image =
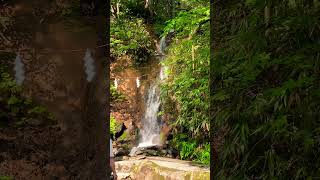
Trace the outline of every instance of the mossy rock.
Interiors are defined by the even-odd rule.
[[[134,166],[131,171],[132,177],[135,179],[139,179],[143,180],[143,179],[164,180],[209,180],[210,178],[210,172],[208,171],[185,171],[161,166],[153,162],[149,161],[144,161]]]

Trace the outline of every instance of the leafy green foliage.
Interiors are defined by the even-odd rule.
[[[111,101],[114,102],[125,101],[126,99],[126,97],[117,90],[114,85],[110,85],[110,87]]]
[[[169,101],[165,98],[171,98],[177,105],[178,114],[175,124],[190,129],[191,134],[198,136],[204,136],[203,132],[208,132],[209,128],[209,121],[208,117],[209,105],[208,97],[209,93],[208,81],[209,77],[209,49],[207,41],[208,33],[207,36],[203,35],[194,40],[183,40],[179,43],[173,45],[170,49],[167,57],[163,64],[169,68],[167,72],[169,76],[166,82],[162,86],[162,95],[164,99],[164,102]],[[192,58],[192,47],[199,47],[194,52],[194,61]],[[167,111],[173,108],[168,105]]]
[[[197,162],[208,165],[210,164],[210,147],[209,143],[201,144],[200,144],[195,140],[188,139],[188,137],[186,134],[180,133],[182,134],[179,134],[174,138],[172,142],[172,146],[180,151],[179,155],[182,160],[192,159],[196,161]]]
[[[117,57],[124,55],[130,55],[137,64],[139,64],[147,61],[152,52],[151,39],[142,19],[137,18],[133,18],[129,19],[130,18],[118,18],[114,19],[111,23],[110,38],[111,36],[111,55]]]
[[[144,1],[142,0],[128,0],[124,1],[116,0],[112,0],[111,3],[111,4],[114,8],[117,6],[117,2],[120,9],[119,15],[122,16],[142,18],[146,18],[147,17],[147,13],[145,8],[144,7]]]
[[[208,165],[210,160],[209,156],[210,151],[207,145],[209,134],[209,88],[208,84],[209,80],[209,61],[210,57],[209,48],[209,23],[201,24],[203,20],[208,18],[208,8],[201,6],[187,12],[182,12],[175,18],[168,21],[164,34],[173,28],[176,33],[176,40],[169,47],[167,57],[162,63],[167,69],[166,73],[168,76],[161,88],[161,94],[163,106],[163,110],[165,114],[171,114],[173,118],[171,122],[171,126],[176,129],[175,136],[186,134],[190,135],[187,138],[178,140],[174,143],[176,148],[180,151],[180,157],[183,159],[191,159]],[[192,33],[192,38],[184,38]],[[198,32],[191,33],[195,28]]]
[[[186,159],[190,157],[191,159],[194,154],[195,148],[196,148],[196,144],[193,142],[194,143],[185,142],[181,142],[181,145],[180,150],[181,148],[180,155],[181,159]]]
[[[195,154],[196,158],[196,162],[197,161],[204,164],[209,165],[210,165],[210,143],[207,143],[205,144],[201,147],[198,148]]]
[[[124,131],[124,133],[116,140],[121,141],[125,141],[129,139],[130,137],[130,135],[128,131]],[[131,148],[130,147],[130,149],[131,149]]]
[[[307,3],[303,1],[272,1],[248,0],[239,2],[229,1],[219,5],[220,9],[217,16],[215,41],[220,43],[216,47],[213,60],[213,85],[214,93],[211,99],[211,103],[214,114],[214,123],[215,129],[225,129],[226,133],[223,144],[219,150],[218,170],[215,179],[221,179],[278,179],[312,179],[320,176],[319,139],[320,135],[319,131],[320,123],[319,119],[320,101],[319,93],[320,89],[319,68],[319,43],[320,39],[319,18],[319,7],[312,3]],[[270,16],[265,16],[267,10],[264,5],[272,4]]]
[[[164,29],[164,34],[162,35],[166,35],[173,29],[175,30],[177,37],[181,36],[185,36],[191,34],[198,29],[199,25],[202,25],[200,24],[209,20],[210,10],[208,6],[206,7],[201,7],[193,9],[189,11],[183,11],[178,14],[174,19],[168,20],[165,28]]]
[[[116,125],[116,120],[112,115],[110,118],[110,132],[111,134],[115,134],[116,133],[116,129],[117,123]]]
[[[0,180],[13,180],[15,179],[9,176],[4,176],[0,175]]]
[[[120,130],[122,124],[118,123],[116,119],[114,118],[116,117],[110,116],[110,133],[114,135],[115,135],[116,132]],[[122,135],[121,137],[123,138]]]
[[[11,77],[8,72],[6,72],[2,65],[0,68],[0,108],[1,106],[0,113],[0,126],[25,126],[29,124],[29,121],[36,119],[42,122],[40,124],[51,124],[55,122],[53,115],[47,111],[44,107],[37,105],[30,100],[23,97],[21,95],[22,90]]]

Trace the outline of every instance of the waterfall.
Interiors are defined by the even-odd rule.
[[[140,141],[138,147],[138,148],[149,147],[159,145],[161,144],[160,135],[161,126],[160,123],[161,123],[158,119],[158,113],[160,105],[160,92],[159,94],[160,89],[156,83],[153,83],[149,88],[147,94],[146,104],[145,102],[146,107],[144,116],[141,121],[142,125],[142,129],[140,131]],[[160,41],[159,44],[159,51],[161,55],[163,55],[167,45],[166,42],[166,36],[163,36]],[[161,66],[160,71],[159,75],[158,73],[158,79],[159,77],[161,81],[162,80],[166,78],[166,67]],[[161,56],[160,61],[165,57]]]
[[[138,146],[131,149],[130,156],[135,156],[138,149],[142,149],[154,146],[161,145],[162,144],[160,136],[161,128],[161,119],[158,118],[158,113],[160,105],[160,89],[157,83],[152,83],[147,91],[147,97],[145,101],[145,110],[144,115],[141,120],[142,127],[139,133],[140,137]],[[165,52],[164,52],[167,47],[167,38],[168,37],[164,36],[160,39],[158,53],[160,56],[157,57],[160,62],[165,58]],[[167,79],[167,71],[168,67],[163,65],[160,67],[160,71],[157,77],[160,81]],[[140,82],[138,78],[136,81],[138,87],[140,86]],[[173,34],[173,29],[169,33]]]
[[[164,55],[164,53],[166,46],[166,36],[163,36],[161,39],[159,45],[160,43],[159,47],[160,45],[159,50],[162,55],[163,53]]]
[[[157,84],[152,84],[148,90],[148,95],[146,101],[146,108],[144,116],[142,119],[142,129],[140,130],[140,134],[141,138],[138,147],[148,147],[158,145],[160,145],[160,123],[158,120],[158,112],[160,104],[160,100],[159,91]]]

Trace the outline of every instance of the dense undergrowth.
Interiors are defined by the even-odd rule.
[[[216,15],[214,38],[216,42],[213,59],[213,89],[212,106],[215,129],[226,129],[224,142],[219,152],[219,159],[216,171],[216,179],[312,179],[320,177],[320,160],[319,156],[320,150],[320,108],[319,104],[320,100],[320,71],[319,64],[320,48],[319,44],[320,40],[320,9],[318,1],[286,1],[257,0],[237,1],[229,0],[218,4],[215,11]]]
[[[153,53],[152,48],[151,38],[147,30],[146,24],[144,19],[138,16],[133,16],[132,13],[136,11],[134,8],[136,4],[132,1],[124,2],[120,4],[117,0],[116,2],[112,2],[112,4],[117,3],[119,4],[111,6],[114,8],[119,7],[118,11],[114,12],[111,21],[110,33],[111,57],[118,58],[124,55],[128,55],[132,58],[134,63],[138,65],[147,61],[152,53]]]
[[[209,120],[209,62],[210,58],[209,43],[209,8],[208,1],[195,2],[187,4],[182,1],[180,5],[189,10],[179,12],[175,17],[166,21],[166,25],[163,31],[163,36],[167,35],[170,31],[174,30],[175,37],[173,43],[170,44],[166,57],[162,64],[167,67],[167,72],[168,77],[162,85],[162,95],[163,109],[164,113],[171,115],[171,125],[174,130],[174,138],[171,144],[180,151],[180,158],[194,160],[204,164],[210,164],[209,130],[210,125]]]
[[[126,100],[126,97],[113,86],[115,85],[110,85],[110,91],[111,99],[111,103],[122,102]],[[119,129],[121,125],[122,124],[118,123],[116,119],[114,118],[116,117],[110,116],[110,131],[111,135],[115,135],[115,134]]]
[[[124,55],[129,55],[133,59],[136,64],[140,64],[147,61],[150,56],[152,52],[151,39],[146,29],[143,19],[135,18],[117,18],[112,21],[110,34],[111,40],[111,55],[115,57],[120,57]]]
[[[1,93],[0,100],[0,127],[21,127],[33,125],[45,125],[54,124],[55,120],[52,114],[47,111],[43,106],[38,105],[29,98],[22,97],[22,87],[17,85],[15,81],[10,74],[9,67],[6,62],[15,58],[14,55],[9,54],[0,54],[0,95]]]

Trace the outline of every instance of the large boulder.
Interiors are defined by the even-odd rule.
[[[206,171],[199,171],[201,170],[195,171],[190,171],[178,170],[174,168],[170,167],[162,166],[154,162],[150,161],[145,161],[147,162],[143,162],[134,168],[131,174],[133,175],[131,175],[133,179],[146,180],[152,179],[153,180],[205,180],[209,180],[210,178],[210,173]]]
[[[192,165],[191,162],[178,160],[174,159],[164,158],[148,158],[144,157],[143,159],[135,159],[137,160],[132,159],[124,161],[120,161],[116,162],[116,169],[120,180],[126,179],[139,180],[165,180],[163,179],[170,180],[210,180],[210,172],[208,168],[201,167],[196,165]]]

